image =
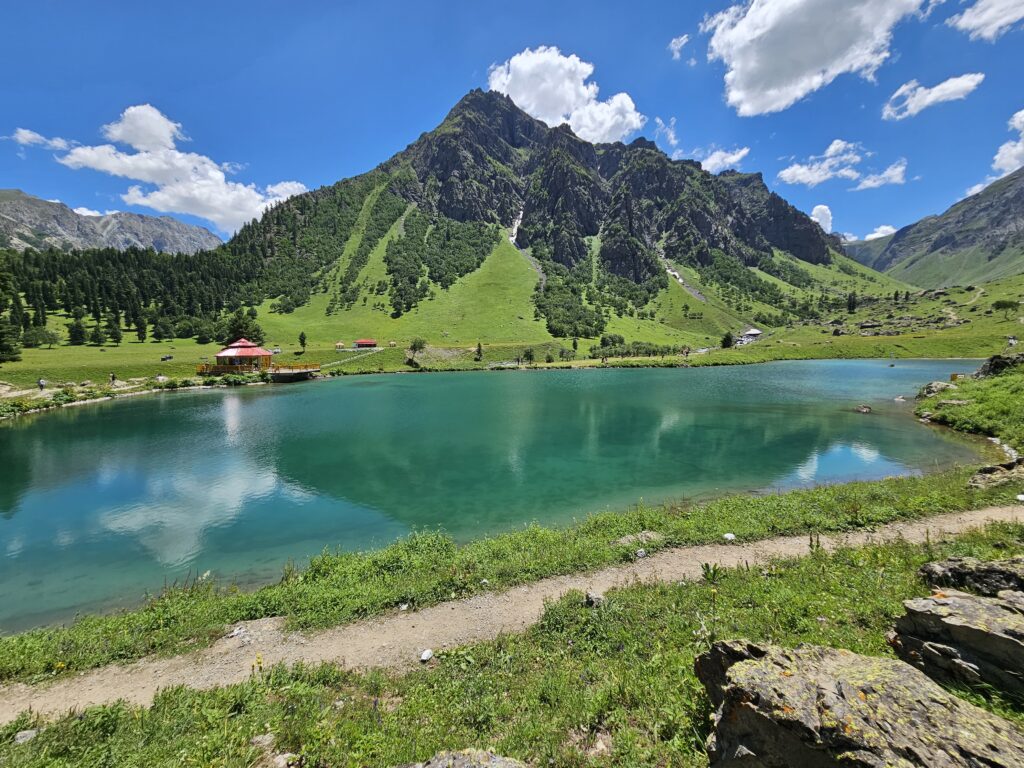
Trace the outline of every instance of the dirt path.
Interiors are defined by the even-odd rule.
[[[674,581],[700,579],[702,562],[718,563],[724,566],[762,563],[773,557],[800,556],[808,551],[807,537],[803,535],[737,545],[711,545],[671,549],[632,563],[587,573],[550,578],[503,592],[484,594],[410,613],[397,612],[307,635],[282,631],[283,619],[272,618],[243,623],[209,648],[174,658],[143,660],[125,665],[112,665],[40,686],[17,684],[0,687],[0,723],[7,723],[27,707],[50,716],[121,699],[137,704],[149,704],[159,689],[182,684],[203,690],[246,680],[258,653],[265,664],[334,662],[349,668],[384,667],[395,671],[415,667],[424,648],[440,650],[494,638],[503,633],[520,632],[540,619],[545,601],[556,599],[571,589],[599,592],[636,582]],[[944,515],[916,522],[888,525],[877,530],[821,538],[824,549],[904,538],[915,543],[991,522],[1024,520],[1024,505]]]

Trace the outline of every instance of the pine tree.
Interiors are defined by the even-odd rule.
[[[96,323],[89,337],[90,343],[96,346],[103,346],[106,342],[106,335],[101,325]]]
[[[136,333],[138,341],[143,342],[147,339],[147,325],[145,319],[140,316],[135,323]]]
[[[123,339],[123,333],[121,329],[120,324],[114,317],[111,317],[106,330],[110,341],[119,346]]]
[[[307,342],[307,338],[305,332],[301,331],[298,338],[299,344],[303,351],[305,351]]]
[[[76,319],[72,322],[68,324],[68,344],[78,346],[85,344],[87,334],[86,329],[81,319]]]
[[[0,362],[16,361],[20,359],[21,345],[20,341],[21,337],[21,329],[4,318],[0,317]]]

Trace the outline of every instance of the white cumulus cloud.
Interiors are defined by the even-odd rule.
[[[1020,110],[1011,117],[1008,123],[1009,129],[1018,133],[1018,138],[1004,143],[1000,146],[995,155],[991,166],[996,173],[987,177],[984,181],[974,185],[967,190],[966,195],[971,196],[980,192],[993,182],[1011,173],[1024,166],[1024,110]]]
[[[895,91],[883,109],[883,118],[887,120],[900,120],[916,115],[925,109],[939,103],[964,99],[985,81],[984,73],[971,73],[950,78],[931,88],[921,86],[917,80],[911,80]]]
[[[813,188],[824,182],[837,178],[860,182],[854,190],[872,189],[888,184],[904,184],[907,165],[906,160],[900,159],[878,174],[863,175],[859,167],[866,153],[860,145],[841,139],[835,139],[822,155],[815,155],[802,162],[796,162],[781,170],[777,175],[778,179],[786,184],[801,185]]]
[[[668,49],[671,53],[672,59],[677,61],[681,59],[684,46],[688,43],[690,38],[688,34],[683,34],[683,35],[673,38],[668,45]]]
[[[872,232],[864,236],[864,240],[869,241],[885,237],[894,234],[897,230],[896,228],[890,225],[880,225]]]
[[[23,128],[17,128],[11,137],[5,137],[11,139],[21,146],[36,146],[48,149],[57,150],[66,150],[71,146],[71,142],[61,137],[54,137],[48,138],[35,131]]]
[[[862,178],[860,182],[854,189],[858,191],[877,188],[888,185],[900,185],[904,184],[906,180],[905,176],[907,167],[907,163],[906,159],[900,159],[880,173],[868,175]]]
[[[705,157],[700,160],[702,168],[710,173],[717,173],[723,170],[737,168],[743,159],[750,153],[750,147],[743,147],[730,150],[717,149],[711,152]]]
[[[827,85],[840,75],[850,73],[869,79],[889,57],[892,31],[899,21],[921,10],[924,0],[747,0],[705,19],[700,31],[711,34],[708,53],[709,60],[721,60],[726,66],[725,83],[727,100],[743,117],[781,111],[813,92]]]
[[[811,214],[811,218],[819,224],[826,233],[832,233],[833,217],[831,209],[827,205],[819,204],[814,207]]]
[[[807,161],[792,164],[778,173],[778,179],[788,184],[800,184],[812,188],[826,181],[836,178],[855,180],[860,178],[860,172],[855,168],[863,159],[858,145],[841,139],[836,139],[829,145],[824,154],[810,157]]]
[[[132,185],[121,196],[125,204],[142,206],[166,213],[190,214],[209,221],[222,231],[230,233],[261,213],[268,206],[307,189],[298,181],[279,182],[261,189],[255,185],[229,181],[227,175],[240,169],[235,163],[218,163],[205,155],[179,151],[176,143],[184,138],[181,124],[173,121],[149,104],[129,106],[117,120],[102,127],[102,134],[112,143],[89,146],[74,146],[69,142],[63,147],[67,152],[56,159],[71,169],[89,169],[138,182]],[[128,151],[114,144],[129,147]]]
[[[575,54],[564,56],[556,46],[541,46],[535,49],[528,48],[501,64],[492,65],[488,77],[489,88],[507,95],[524,111],[553,127],[567,122],[574,132],[583,139],[597,143],[618,141],[641,128],[647,120],[637,110],[631,97],[625,93],[619,93],[604,101],[599,100],[599,85],[589,80],[594,70],[593,64],[583,61]]]
[[[1010,129],[1019,133],[1017,140],[1007,142],[1000,146],[994,158],[992,168],[1004,175],[1009,174],[1024,165],[1024,109],[1013,115],[1008,124]]]
[[[1024,18],[1024,4],[1019,0],[978,0],[972,6],[963,12],[952,17],[946,23],[970,35],[971,39],[982,39],[993,41],[1007,31],[1015,24]]]

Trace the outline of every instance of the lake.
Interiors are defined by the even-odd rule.
[[[0,424],[0,633],[71,619],[77,613],[137,604],[145,591],[205,571],[249,585],[276,580],[289,557],[300,563],[326,547],[350,550],[382,546],[416,529],[443,528],[459,541],[519,527],[531,521],[560,526],[591,512],[659,501],[917,473],[978,460],[978,442],[919,424],[912,416],[912,397],[923,383],[976,367],[972,361],[800,361],[722,368],[495,372],[349,377],[304,384],[160,394],[75,408]],[[854,413],[857,403],[871,404],[873,414]]]

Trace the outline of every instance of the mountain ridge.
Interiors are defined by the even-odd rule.
[[[934,288],[988,281],[1024,273],[1024,167],[988,185],[983,190],[956,203],[941,214],[928,216],[884,238],[844,244],[847,255],[865,265],[921,287]]]
[[[215,248],[223,244],[219,237],[202,227],[185,223],[168,216],[151,216],[129,212],[117,212],[100,216],[88,216],[77,213],[64,203],[45,200],[16,189],[0,189],[0,240],[0,244],[17,250],[55,248],[62,250],[113,247],[121,250],[132,247],[148,248],[169,253],[194,253]]]
[[[436,292],[437,274],[453,280],[479,267],[494,241],[481,237],[479,227],[509,228],[519,220],[514,243],[540,266],[545,277],[535,303],[554,334],[591,337],[602,330],[608,312],[642,313],[650,300],[668,285],[667,267],[670,262],[700,270],[706,281],[735,284],[736,291],[786,314],[796,311],[783,291],[765,275],[814,282],[798,265],[829,265],[842,246],[813,220],[767,188],[761,174],[709,174],[694,160],[672,160],[645,137],[628,143],[592,144],[577,137],[567,125],[550,127],[528,115],[503,94],[475,89],[460,99],[439,124],[369,172],[280,202],[238,232],[226,247],[239,257],[274,261],[272,278],[263,285],[280,311],[291,311],[322,290],[331,294],[327,312],[350,310],[358,300],[388,305],[396,318]],[[382,239],[387,243],[386,268],[371,280],[365,271],[371,253]],[[345,248],[350,237],[364,226],[357,249]],[[776,258],[779,250],[794,256],[797,265]],[[446,257],[450,245],[461,255]],[[395,226],[399,244],[388,234]],[[443,230],[444,248],[435,242]],[[417,233],[418,241],[409,240],[408,231]]]

